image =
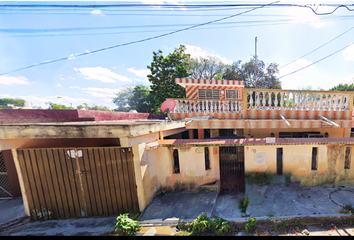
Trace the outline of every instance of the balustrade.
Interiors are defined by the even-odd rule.
[[[285,110],[307,110],[314,111],[318,110],[333,111],[350,111],[350,101],[352,101],[352,93],[348,92],[315,91],[278,90],[278,89],[273,90],[265,89],[244,89],[244,94],[245,98],[246,104],[244,104],[244,109],[266,109],[270,110],[274,109]]]
[[[180,99],[172,98],[176,103],[175,108],[170,113],[241,113],[243,101],[242,100],[212,99]]]

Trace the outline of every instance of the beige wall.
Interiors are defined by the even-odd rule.
[[[210,169],[205,171],[204,148],[200,148],[204,151],[200,153],[196,152],[197,147],[182,147],[178,148],[179,153],[180,173],[174,174],[172,169],[173,163],[172,153],[174,148],[170,147],[162,147],[147,150],[145,143],[140,145],[133,147],[134,161],[135,165],[141,170],[136,170],[139,204],[142,209],[151,202],[155,195],[160,193],[163,190],[177,190],[178,187],[187,190],[194,190],[200,185],[212,183],[220,178],[219,167],[219,154],[218,147],[209,147],[210,159]],[[189,188],[193,182],[195,184],[194,189]]]
[[[339,186],[342,185],[353,185],[354,180],[353,165],[353,154],[354,148],[350,145],[336,145],[290,145],[268,146],[245,146],[245,172],[266,172],[276,174],[277,169],[276,150],[277,146],[283,148],[283,175],[290,174],[292,182],[300,182],[300,186],[310,186],[333,185]],[[351,164],[350,169],[344,169],[345,149],[347,146],[351,147]],[[311,170],[312,156],[312,147],[318,147],[317,158],[317,170]],[[265,164],[257,165],[255,159],[255,153],[265,153],[266,157],[266,161]]]

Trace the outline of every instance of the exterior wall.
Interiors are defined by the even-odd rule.
[[[351,145],[334,145],[306,145],[302,146],[296,145],[286,146],[288,145],[270,146],[245,146],[245,173],[256,172],[265,172],[273,174],[276,174],[277,168],[277,163],[276,148],[279,147],[283,148],[283,175],[290,174],[292,182],[300,182],[300,186],[305,186],[310,187],[317,186],[334,185],[338,186],[347,185],[353,185],[354,179],[353,169],[354,165],[352,164],[354,147]],[[351,164],[350,169],[344,169],[345,148],[346,146],[351,147]],[[312,147],[318,147],[317,158],[317,170],[311,170],[312,154]],[[255,155],[258,153],[266,153],[266,164],[257,165],[255,159]]]
[[[200,153],[196,152],[196,147],[178,147],[179,153],[180,173],[176,174],[173,173],[173,160],[172,155],[174,147],[161,147],[154,149],[146,150],[145,146],[141,146],[140,154],[141,158],[140,159],[141,187],[141,191],[138,190],[139,199],[143,199],[145,206],[151,202],[154,197],[162,191],[181,190],[198,191],[198,187],[205,184],[210,184],[220,179],[219,166],[219,154],[218,147],[209,147],[210,161],[210,169],[205,171],[204,151]]]

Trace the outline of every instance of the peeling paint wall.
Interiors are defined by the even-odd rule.
[[[174,174],[173,171],[173,159],[172,155],[174,147],[162,147],[154,149],[146,150],[141,154],[140,165],[140,170],[144,194],[144,200],[146,205],[150,203],[154,197],[162,191],[181,191],[185,190],[190,191],[198,191],[198,187],[205,184],[209,184],[214,182],[220,178],[219,167],[219,154],[218,147],[209,147],[210,161],[210,170],[205,170],[204,148],[190,147],[184,147],[178,148],[179,154],[180,173]]]
[[[331,186],[354,185],[354,178],[353,163],[352,165],[354,147],[351,145],[340,145],[334,144],[330,145],[306,145],[302,146],[298,145],[284,146],[285,145],[275,146],[245,146],[245,173],[256,172],[266,172],[276,174],[277,172],[277,157],[276,148],[278,147],[283,148],[283,175],[290,174],[292,182],[300,182],[300,186]],[[350,169],[344,169],[345,151],[345,147],[351,147],[351,156]],[[317,170],[311,170],[312,158],[312,148],[317,147]],[[254,159],[258,153],[265,153],[266,157],[265,163],[261,164]]]

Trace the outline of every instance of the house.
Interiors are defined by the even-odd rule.
[[[262,89],[245,89],[242,81],[227,80],[181,79],[176,78],[175,82],[186,88],[186,99],[173,99],[177,105],[169,112],[173,121],[166,120],[164,115],[157,115],[79,110],[18,110],[0,111],[0,150],[10,152],[9,162],[13,163],[27,214],[37,220],[116,215],[127,212],[135,213],[140,212],[159,194],[165,191],[216,191],[220,192],[235,191],[247,192],[245,181],[250,173],[265,173],[283,176],[288,175],[291,182],[299,182],[301,186],[341,185],[352,185],[354,180],[352,160],[354,139],[350,137],[352,128],[353,94],[349,92],[339,92]]]

